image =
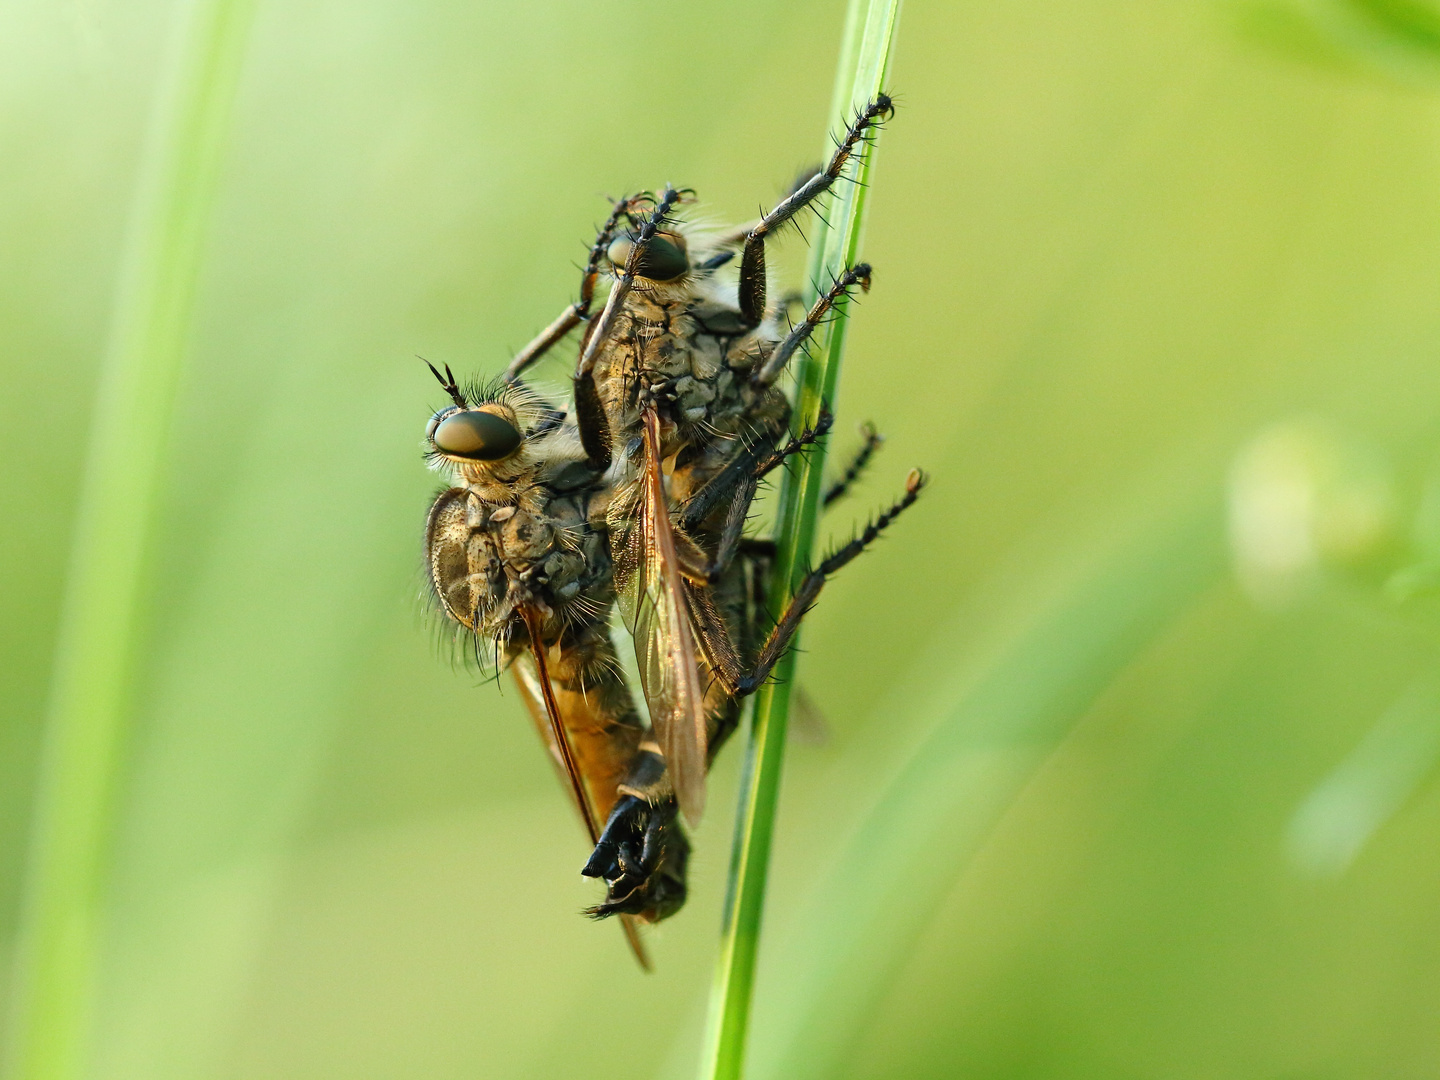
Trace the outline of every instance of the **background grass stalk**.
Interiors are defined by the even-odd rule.
[[[198,0],[182,6],[168,75],[159,86],[119,280],[112,326],[102,367],[79,503],[55,660],[25,889],[6,1066],[10,1080],[58,1080],[85,1074],[90,1010],[98,964],[101,903],[113,799],[143,619],[142,600],[165,470],[165,453],[188,336],[207,226],[253,0]]]
[[[742,1075],[758,943],[788,721],[788,710],[796,656],[793,650],[776,666],[775,677],[756,694],[743,774],[718,961],[700,1073],[702,1080],[731,1080]],[[841,132],[851,117],[885,87],[900,8],[900,0],[850,0],[829,129]],[[778,552],[772,594],[772,615],[779,615],[812,561],[825,460],[823,442],[786,473],[781,487],[776,529]],[[841,183],[823,221],[814,218],[807,303],[845,267],[859,261],[865,205],[874,152],[873,144],[857,164],[853,183]],[[847,320],[843,301],[806,356],[798,358],[795,430],[816,423],[823,401],[835,405]]]

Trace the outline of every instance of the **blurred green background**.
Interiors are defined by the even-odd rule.
[[[1440,1066],[1440,93],[1440,4],[1432,0],[1180,0],[946,4],[912,1],[901,24],[894,82],[902,108],[881,143],[866,243],[876,287],[854,315],[835,452],[870,418],[890,437],[877,467],[827,525],[838,536],[922,463],[936,479],[923,504],[829,588],[807,627],[800,678],[830,724],[827,742],[791,747],[758,976],[751,1077],[1424,1078]],[[117,798],[90,1076],[112,1078],[690,1077],[696,1064],[727,864],[739,746],[719,763],[685,912],[651,936],[659,971],[638,974],[616,928],[586,922],[582,835],[513,693],[453,664],[420,605],[419,532],[432,487],[418,444],[439,392],[415,356],[492,373],[571,297],[603,195],[671,182],[696,188],[716,220],[744,220],[819,154],[844,5],[352,1],[259,6],[236,104],[171,449],[135,702]],[[0,961],[9,967],[64,566],[126,223],[173,6],[148,0],[16,0],[0,9],[0,454],[0,707]],[[804,245],[790,239],[781,270],[797,283]]]

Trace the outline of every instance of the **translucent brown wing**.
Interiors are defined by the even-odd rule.
[[[653,410],[643,410],[644,465],[634,486],[612,504],[610,527],[615,579],[620,611],[634,640],[642,688],[649,708],[656,741],[660,746],[681,810],[693,826],[704,810],[707,739],[704,694],[698,671],[695,647],[661,470],[659,422]]]
[[[545,659],[540,650],[531,650],[518,658],[513,666],[516,681],[524,701],[562,777],[567,780],[577,809],[587,830],[592,845],[599,839],[597,809],[578,770],[574,768],[574,755],[568,740],[566,718],[560,713],[548,676]],[[652,964],[640,936],[638,921],[633,915],[621,914],[620,921],[627,941],[641,968],[646,971],[652,970]]]
[[[599,840],[599,830],[594,807],[577,764],[563,717],[556,701],[547,668],[546,651],[539,633],[540,619],[534,611],[521,607],[519,611],[529,630],[532,646],[527,655],[533,666],[531,682],[528,686],[524,680],[525,670],[523,662],[519,673],[522,689],[532,696],[538,693],[549,728],[549,742],[571,787],[572,795],[586,826],[592,845]]]

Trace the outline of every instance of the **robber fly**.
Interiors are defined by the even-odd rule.
[[[608,631],[614,596],[607,541],[590,523],[603,520],[607,489],[581,446],[574,424],[523,386],[513,384],[479,385],[462,392],[448,366],[443,375],[431,368],[453,402],[432,416],[426,435],[427,457],[453,482],[430,507],[425,534],[426,563],[432,588],[442,610],[471,636],[476,649],[493,650],[493,664],[511,666],[531,713],[571,791],[593,846],[617,805],[652,787],[665,766],[639,717]],[[645,879],[618,881],[592,915],[622,914],[625,932],[642,966],[648,966],[635,923],[663,919],[684,904],[687,842],[680,830],[657,814],[646,839],[653,853]]]
[[[432,582],[446,612],[514,666],[526,698],[567,778],[595,847],[582,873],[605,879],[606,899],[591,914],[621,914],[640,955],[633,921],[663,918],[682,904],[688,842],[675,819],[679,806],[693,823],[700,815],[709,760],[738,723],[741,699],[763,683],[828,575],[861,552],[917,495],[924,477],[913,473],[904,497],[807,576],[776,627],[766,627],[771,545],[741,536],[760,479],[829,430],[828,412],[813,429],[787,440],[791,405],[775,383],[790,357],[851,287],[869,287],[869,267],[847,269],[793,331],[782,334],[765,298],[764,237],[830,188],[871,128],[890,113],[884,97],[859,114],[829,163],[752,228],[708,240],[673,219],[679,192],[621,199],[601,229],[582,277],[580,298],[515,358],[501,385],[463,394],[448,371],[439,378],[455,404],[432,418],[428,437],[431,456],[455,478],[432,508],[426,542]],[[524,369],[581,324],[586,327],[569,413],[545,407],[518,382]],[[602,627],[617,594],[635,645],[653,728],[642,727]],[[742,247],[738,290],[719,281],[715,272],[732,259]],[[613,283],[602,313],[591,316],[597,286],[607,276]],[[871,435],[849,480],[878,441]]]

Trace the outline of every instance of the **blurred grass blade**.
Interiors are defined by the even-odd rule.
[[[165,466],[165,451],[188,334],[207,224],[253,2],[249,0],[197,0],[181,7],[167,75],[160,84],[130,225],[106,356],[102,366],[62,612],[32,832],[6,1066],[11,1080],[48,1080],[83,1075],[88,1043],[89,1010],[98,953],[97,930],[113,794],[143,617],[141,601]]]
[[[1306,796],[1292,816],[1286,836],[1288,858],[1298,870],[1310,876],[1333,879],[1345,873],[1380,830],[1422,786],[1440,759],[1440,681],[1428,671],[1400,695],[1349,755]]]
[[[975,648],[968,623],[938,637],[912,677],[896,685],[933,686],[920,702],[894,701],[895,711],[936,717],[933,727],[878,792],[876,801],[842,849],[837,863],[817,885],[797,930],[778,946],[779,985],[769,987],[775,1005],[765,1011],[767,1033],[753,1074],[760,1080],[803,1080],[841,1075],[845,1060],[954,881],[1016,795],[1090,706],[1148,643],[1224,573],[1223,544],[1215,507],[1182,510],[1169,520],[1149,520],[1145,510],[1105,514],[1113,536],[1117,521],[1130,517],[1129,537],[1061,574],[1033,572],[1040,604],[981,664],[956,667],[954,657]],[[955,672],[937,684],[920,673]],[[1026,606],[1012,595],[1011,608]]]
[[[700,1076],[720,1080],[742,1075],[757,948],[783,756],[795,654],[793,649],[775,669],[775,676],[756,696],[742,783],[718,960]],[[851,0],[831,116],[831,131],[843,131],[850,118],[885,87],[900,8],[899,0]],[[784,475],[776,521],[778,551],[772,590],[772,614],[779,615],[811,561],[825,458],[822,443]],[[821,287],[858,259],[874,144],[856,164],[853,184],[840,184],[823,222],[816,218],[810,267],[810,302]],[[823,400],[835,404],[846,322],[842,302],[812,349],[797,366],[796,430],[815,424]]]

